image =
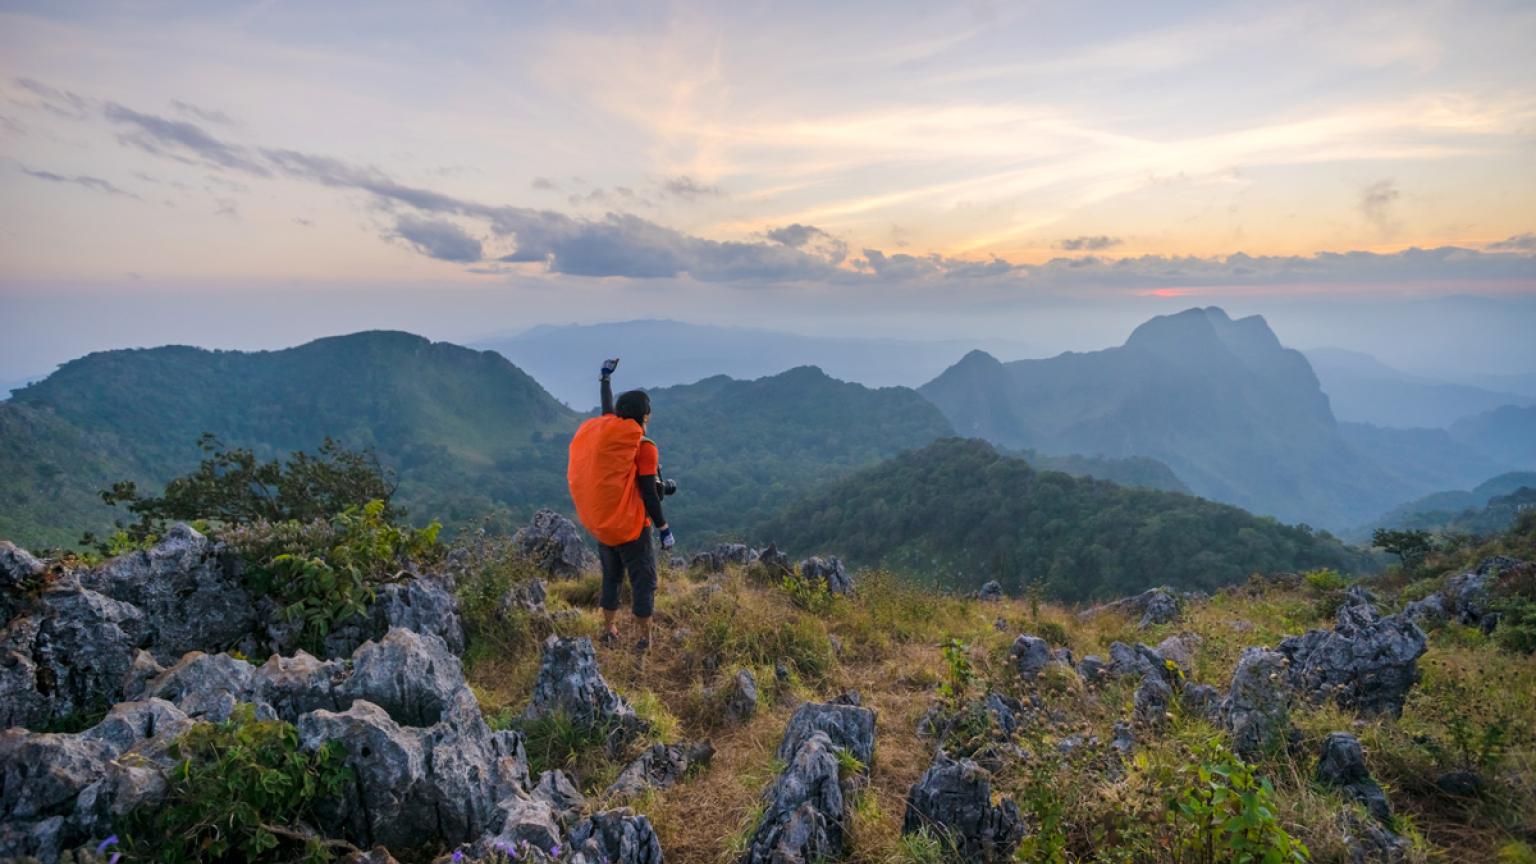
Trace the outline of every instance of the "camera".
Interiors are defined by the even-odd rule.
[[[656,482],[658,494],[662,496],[669,496],[675,494],[678,488],[676,481],[671,479],[664,479],[658,478]]]

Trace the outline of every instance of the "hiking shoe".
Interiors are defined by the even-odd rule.
[[[619,634],[611,631],[603,633],[599,640],[599,644],[605,647],[611,648],[617,646],[620,640]]]
[[[650,640],[646,638],[642,638],[635,643],[635,652],[642,654],[648,652],[650,645]]]

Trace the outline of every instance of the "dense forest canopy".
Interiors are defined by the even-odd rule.
[[[1113,597],[1161,584],[1183,589],[1209,590],[1244,579],[1252,573],[1327,567],[1356,573],[1375,568],[1375,562],[1325,533],[1254,516],[1237,508],[1186,495],[1118,486],[1110,482],[1033,469],[1026,461],[1001,455],[991,446],[978,440],[946,439],[855,474],[799,501],[760,526],[757,534],[798,552],[821,550],[839,552],[858,564],[881,565],[934,576],[952,588],[969,590],[994,577],[1012,592],[1038,583],[1049,595],[1072,600]]]

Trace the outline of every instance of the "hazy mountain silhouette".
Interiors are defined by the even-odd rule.
[[[1510,404],[1526,405],[1536,400],[1519,394],[1447,382],[1403,372],[1382,363],[1370,355],[1338,348],[1320,348],[1304,352],[1330,401],[1338,420],[1402,428],[1447,427],[1460,418]]]
[[[1197,494],[1289,520],[1339,527],[1358,524],[1408,497],[1448,485],[1426,486],[1415,477],[1398,477],[1357,452],[1345,440],[1305,356],[1282,345],[1261,316],[1233,320],[1215,306],[1154,318],[1138,327],[1121,347],[1004,364],[976,351],[919,390],[934,401],[962,434],[977,435],[1008,447],[1033,448],[1046,453],[1074,452],[1118,457],[1145,456],[1164,462]]]
[[[918,385],[934,376],[976,344],[956,341],[927,341],[805,336],[761,329],[700,325],[668,320],[639,320],[591,325],[538,326],[516,336],[478,341],[474,346],[498,351],[543,383],[553,395],[581,411],[596,405],[594,359],[620,355],[625,386],[651,388],[691,383],[716,374],[749,381],[800,366],[816,366],[832,377],[873,387]],[[1023,344],[996,345],[1015,357],[1025,353]]]

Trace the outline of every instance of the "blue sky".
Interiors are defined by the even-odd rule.
[[[0,3],[0,300],[11,316],[45,316],[60,295],[159,309],[182,298],[219,294],[227,305],[326,295],[314,310],[368,307],[382,319],[460,338],[547,321],[657,317],[781,326],[1014,335],[1035,321],[1018,310],[1077,304],[1244,300],[1528,295],[1536,289],[1536,8],[1528,3],[966,3],[9,3]],[[420,293],[496,310],[494,322],[468,312],[421,313]],[[245,344],[251,336],[216,317],[196,322],[207,341]],[[135,321],[144,340],[178,338],[159,313]],[[344,314],[330,312],[311,329],[353,330]]]

